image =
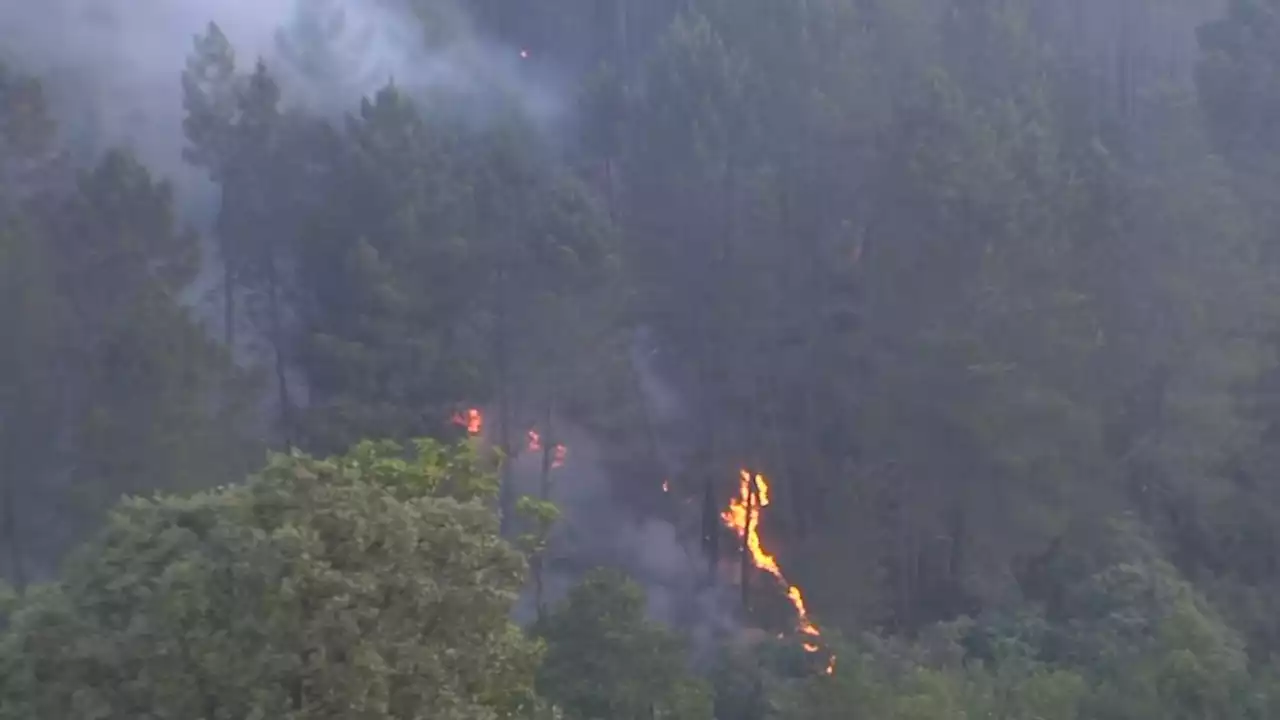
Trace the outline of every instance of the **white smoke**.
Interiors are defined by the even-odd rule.
[[[156,173],[174,182],[185,220],[203,228],[211,220],[216,192],[201,172],[183,162],[181,74],[196,37],[215,21],[235,48],[240,72],[249,72],[260,57],[280,83],[286,103],[334,118],[357,108],[360,100],[390,83],[427,103],[441,96],[465,99],[482,113],[487,106],[516,107],[545,130],[563,118],[557,81],[518,48],[496,46],[479,35],[453,0],[435,0],[429,21],[412,15],[402,0],[0,0],[0,59],[13,60],[22,72],[42,78],[66,141],[87,161],[107,147],[126,146]],[[689,630],[698,646],[705,644],[732,618],[722,588],[707,579],[706,563],[695,537],[682,536],[672,518],[641,517],[618,497],[590,434],[571,428],[560,433],[571,451],[566,467],[557,471],[553,496],[564,516],[555,534],[547,576],[547,601],[556,602],[591,567],[605,565],[624,569],[647,589],[652,617]],[[680,395],[662,383],[648,355],[635,358],[640,382],[659,426],[668,426],[682,414]],[[536,495],[541,463],[532,452],[514,460],[522,492]],[[681,453],[664,447],[659,454],[670,475],[682,464]],[[199,280],[191,295],[199,299],[217,282],[211,271]],[[532,615],[528,597],[520,613]]]
[[[208,230],[216,212],[218,192],[202,170],[185,163],[181,75],[196,38],[215,22],[233,46],[239,71],[247,74],[261,58],[281,86],[285,103],[337,120],[391,82],[426,106],[436,101],[456,114],[464,105],[478,121],[491,106],[515,107],[543,130],[551,128],[560,118],[561,105],[549,75],[523,61],[519,49],[494,45],[479,34],[454,0],[0,0],[0,60],[12,60],[21,72],[41,78],[64,140],[78,160],[87,164],[108,147],[127,147],[158,176],[172,182],[183,222]],[[193,306],[202,307],[220,288],[218,264],[209,261],[184,298]],[[235,354],[248,362],[266,350],[245,327]],[[410,1],[424,10],[421,17],[410,11]],[[294,377],[291,384],[301,390],[302,378]],[[216,258],[208,241],[205,253]]]
[[[684,504],[675,517],[660,517],[637,511],[621,498],[615,480],[606,470],[596,442],[590,434],[561,422],[558,437],[569,448],[565,465],[553,472],[552,498],[562,515],[552,533],[544,570],[544,603],[554,607],[591,568],[610,567],[623,571],[646,590],[650,618],[686,632],[695,650],[708,650],[718,638],[737,629],[734,619],[737,591],[708,575],[708,560],[701,550],[698,535],[677,529],[697,523],[697,503]],[[512,467],[518,493],[536,496],[541,472],[541,453],[523,453],[514,458]],[[515,615],[522,622],[531,622],[535,614],[535,599],[530,586],[522,598]],[[656,492],[662,478],[653,478]]]
[[[13,60],[24,72],[43,78],[67,140],[87,154],[112,146],[129,146],[151,169],[177,182],[187,213],[195,212],[208,190],[199,173],[183,163],[182,103],[180,77],[195,37],[215,21],[236,48],[239,69],[248,72],[261,57],[283,85],[286,101],[332,115],[357,108],[360,97],[369,96],[392,80],[398,87],[424,98],[434,91],[498,99],[518,105],[529,118],[547,125],[557,119],[560,106],[546,78],[536,79],[516,48],[498,47],[481,39],[452,0],[435,1],[427,26],[410,12],[404,0],[47,0],[40,2],[0,1],[0,58]]]
[[[249,56],[270,51],[274,29],[288,20],[293,0],[134,0],[53,0],[49,2],[0,2],[0,51],[12,57],[22,71],[42,78],[63,132],[75,148],[89,155],[109,146],[128,146],[151,168],[189,187],[199,175],[182,164],[181,153],[183,145],[180,76],[194,37],[216,18],[230,38]]]
[[[569,448],[566,464],[553,472],[552,499],[561,511],[561,519],[553,530],[544,565],[544,602],[553,607],[591,568],[610,567],[623,571],[646,590],[649,617],[679,630],[688,638],[697,658],[706,659],[720,641],[741,631],[736,618],[740,592],[720,566],[713,575],[701,543],[702,498],[663,493],[663,480],[677,476],[687,461],[688,448],[681,447],[681,439],[687,442],[689,419],[678,391],[663,377],[653,335],[643,328],[636,332],[630,358],[657,443],[655,476],[623,479],[608,472],[603,446],[588,432],[557,419],[558,439]],[[518,494],[537,495],[541,473],[540,454],[523,453],[514,457],[512,469]],[[535,615],[535,600],[531,586],[522,597],[515,616],[522,622],[531,622]],[[646,490],[665,502],[637,503],[634,498]],[[651,485],[645,488],[622,487],[625,481]]]

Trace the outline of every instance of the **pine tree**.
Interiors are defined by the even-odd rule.
[[[214,225],[222,269],[224,342],[229,348],[237,349],[237,297],[241,280],[242,250],[233,229],[227,226],[226,208],[235,202],[235,186],[227,184],[232,175],[233,140],[232,129],[239,112],[237,97],[241,80],[237,75],[234,50],[226,37],[215,23],[210,23],[205,33],[194,38],[194,46],[182,76],[184,117],[183,128],[189,146],[182,151],[187,162],[204,169],[214,183],[220,186],[220,208]]]

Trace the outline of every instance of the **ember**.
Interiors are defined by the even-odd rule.
[[[567,459],[567,447],[561,444],[556,444],[553,449],[551,468],[557,468],[563,467]],[[527,432],[527,450],[530,452],[543,452],[543,445],[541,435],[535,430],[532,429]]]
[[[455,413],[452,418],[453,423],[466,429],[469,435],[475,436],[481,434],[483,430],[484,419],[481,410],[474,408],[470,408],[465,413],[461,412]]]

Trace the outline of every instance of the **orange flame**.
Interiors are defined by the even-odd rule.
[[[820,631],[810,620],[802,591],[796,586],[790,584],[782,573],[776,558],[764,550],[758,532],[759,511],[770,504],[769,485],[764,476],[741,470],[738,497],[732,498],[728,508],[721,513],[722,521],[742,539],[744,535],[753,566],[768,573],[786,589],[786,595],[797,612],[798,632],[814,640],[804,642],[803,648],[812,653],[820,650],[815,640],[821,637]],[[828,675],[834,673],[835,657],[831,656],[826,671]],[[751,522],[753,518],[758,522]]]
[[[556,444],[553,449],[552,463],[551,468],[556,469],[563,467],[567,459],[567,447],[562,444]],[[530,429],[527,433],[527,448],[529,452],[543,452],[543,447],[542,438],[536,430]]]
[[[466,429],[469,435],[475,436],[482,433],[484,420],[482,412],[479,409],[471,408],[464,413],[460,412],[455,412],[452,418],[453,423]]]

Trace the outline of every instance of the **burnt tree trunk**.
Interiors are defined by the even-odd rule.
[[[759,502],[758,488],[754,475],[748,482],[748,491],[746,502],[745,522],[742,530],[741,545],[741,579],[742,605],[745,612],[750,610],[750,576],[753,565],[749,541],[756,518]]]

